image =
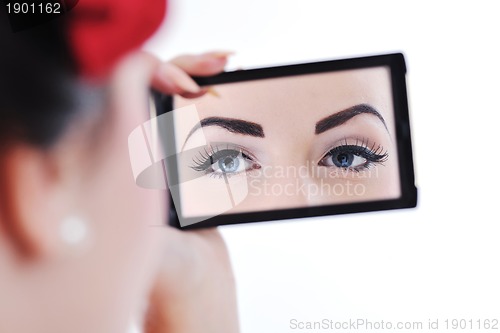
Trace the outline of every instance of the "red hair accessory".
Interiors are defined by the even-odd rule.
[[[80,74],[87,77],[96,78],[102,77],[109,73],[115,62],[125,54],[141,45],[146,39],[152,35],[161,23],[166,13],[166,0],[80,0],[68,14],[68,36],[70,45],[77,63]]]

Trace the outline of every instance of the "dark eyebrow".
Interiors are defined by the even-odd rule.
[[[315,135],[320,134],[330,129],[341,125],[345,123],[355,116],[363,114],[370,114],[376,116],[383,124],[387,130],[387,126],[384,119],[380,113],[373,107],[367,104],[359,104],[338,112],[320,120],[316,124],[315,131]]]
[[[232,133],[239,134],[247,135],[255,137],[263,138],[265,137],[263,127],[259,124],[253,122],[237,119],[232,118],[216,117],[209,117],[204,119],[203,119],[192,128],[187,137],[185,141],[186,142],[192,134],[202,127],[213,126],[217,126],[227,130]]]

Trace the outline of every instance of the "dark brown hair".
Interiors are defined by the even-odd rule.
[[[0,10],[0,148],[13,140],[17,141],[21,140],[42,147],[48,147],[54,143],[64,130],[79,108],[77,104],[78,87],[76,70],[64,34],[64,20],[55,20],[32,28],[17,32],[12,32],[5,12]]]

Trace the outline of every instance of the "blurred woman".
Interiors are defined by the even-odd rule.
[[[131,174],[127,143],[129,133],[148,118],[146,102],[148,87],[152,85],[166,93],[200,96],[204,93],[188,75],[211,75],[221,71],[226,64],[227,54],[219,52],[177,58],[167,63],[135,50],[161,23],[165,7],[161,2],[80,1],[71,13],[60,19],[14,33],[2,11],[0,20],[0,260],[0,332],[126,332],[133,322],[142,323],[146,332],[238,332],[234,283],[227,252],[223,240],[215,230],[185,233],[166,227],[151,227],[167,222],[165,192],[142,189],[135,185]]]

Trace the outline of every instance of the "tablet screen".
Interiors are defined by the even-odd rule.
[[[335,213],[335,207],[352,207],[364,212],[363,203],[399,202],[409,188],[401,182],[413,177],[413,168],[408,170],[408,161],[401,156],[402,142],[411,155],[408,132],[405,139],[397,129],[399,124],[407,118],[406,91],[401,105],[400,89],[395,89],[394,75],[395,65],[382,64],[339,69],[326,66],[324,70],[305,66],[283,67],[258,71],[247,71],[226,73],[213,79],[200,79],[208,92],[201,97],[193,98],[175,96],[171,99],[173,111],[167,113],[173,128],[165,139],[172,145],[170,156],[175,156],[168,165],[170,175],[175,174],[169,182],[175,208],[182,227],[223,216],[246,217],[250,220],[263,220],[280,215],[287,217],[321,215],[327,211]],[[401,171],[401,161],[406,163],[405,170]]]

